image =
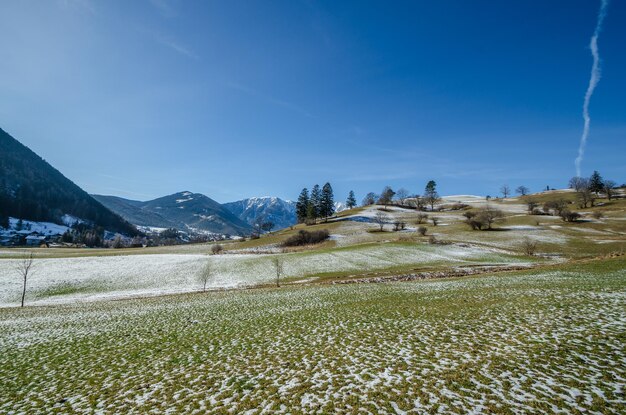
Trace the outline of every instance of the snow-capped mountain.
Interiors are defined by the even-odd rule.
[[[93,195],[97,200],[135,225],[153,227],[174,227],[181,230],[201,233],[205,232],[236,235],[247,234],[251,231],[251,226],[214,200],[202,194],[185,191],[166,196],[153,200],[143,202],[110,196]]]
[[[276,229],[285,228],[295,224],[297,222],[295,210],[295,202],[285,200],[275,197],[254,197],[247,199],[223,204],[223,206],[240,219],[251,225],[255,224],[258,221],[270,221],[274,223]]]

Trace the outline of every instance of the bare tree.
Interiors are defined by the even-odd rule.
[[[283,259],[277,256],[276,256],[272,258],[272,264],[273,264],[276,276],[276,286],[280,288],[280,279],[284,272],[284,264]]]
[[[416,210],[421,211],[425,209],[426,203],[425,199],[419,195],[415,195],[413,199],[415,206]]]
[[[527,237],[523,239],[522,246],[522,247],[525,254],[529,256],[533,256],[535,254],[537,247],[537,242]]]
[[[214,267],[211,261],[207,261],[207,262],[203,267],[200,272],[199,277],[199,279],[202,284],[203,288],[203,292],[206,292],[206,289],[207,285],[214,277],[215,272]]]
[[[382,231],[384,227],[384,226],[388,221],[388,216],[384,213],[380,211],[379,211],[374,215],[373,222],[380,226],[380,231]]]
[[[593,207],[594,205],[595,200],[595,196],[594,194],[589,187],[585,188],[584,188],[577,192],[579,205],[580,208],[587,208],[588,206]]]
[[[423,226],[419,226],[417,229],[418,234],[421,236],[425,236],[427,232],[427,228]]]
[[[28,251],[23,253],[21,257],[18,261],[16,266],[16,270],[22,278],[23,282],[23,286],[21,300],[21,307],[24,307],[25,298],[27,285],[27,281],[32,269],[34,260],[34,255],[32,251]]]
[[[409,196],[409,192],[408,190],[404,188],[399,188],[401,189],[398,189],[395,195],[396,198],[400,204],[401,205],[405,205],[406,200]]]
[[[604,191],[609,201],[612,199],[614,192],[614,188],[616,187],[616,183],[614,181],[610,180],[604,180],[603,185]]]
[[[223,252],[223,247],[222,245],[218,243],[219,244],[213,244],[211,247],[211,252],[213,255],[217,255]]]
[[[538,203],[534,200],[531,199],[527,201],[527,209],[529,214],[533,214],[537,208],[538,207]]]
[[[439,222],[439,218],[434,216],[430,218],[433,225],[433,226],[437,226]]]
[[[509,186],[505,184],[501,187],[500,191],[503,195],[503,198],[507,198],[510,194],[511,192]]]
[[[589,179],[577,176],[570,178],[569,185],[569,187],[573,189],[578,192],[585,188],[589,187]]]
[[[417,215],[417,224],[421,224],[425,222],[428,218],[428,214],[422,213],[421,213]]]
[[[489,207],[487,207],[480,210],[474,218],[477,221],[483,225],[483,227],[486,226],[486,229],[491,230],[493,223],[499,219],[504,217],[504,213],[500,210]]]
[[[523,185],[516,187],[516,193],[521,194],[519,195],[524,196],[528,194],[530,190],[529,189],[529,188]]]

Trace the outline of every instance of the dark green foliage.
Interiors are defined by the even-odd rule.
[[[9,217],[4,215],[0,213],[0,228],[8,228],[9,226]]]
[[[434,209],[434,205],[440,200],[439,195],[436,188],[436,183],[434,180],[430,180],[427,184],[425,188],[424,198],[426,203],[430,206],[432,211]]]
[[[328,230],[324,229],[323,230],[313,231],[300,230],[297,234],[293,235],[283,242],[283,246],[289,247],[292,246],[300,246],[319,243],[324,241],[328,239],[330,235]]]
[[[594,171],[592,175],[590,176],[589,181],[589,190],[593,192],[598,193],[602,191],[604,187],[604,182],[598,171]]]
[[[357,204],[354,192],[351,190],[346,201],[346,205],[348,209],[350,209],[354,208]]]
[[[331,185],[327,182],[322,189],[321,201],[320,206],[320,217],[328,218],[333,215],[335,211],[333,190]]]
[[[296,203],[296,214],[298,223],[304,222],[307,217],[307,213],[309,204],[309,198],[308,189],[304,188],[301,192]]]
[[[309,202],[310,207],[308,213],[308,218],[315,219],[321,217],[322,192],[321,191],[320,186],[316,184],[312,189]]]
[[[62,214],[69,214],[110,230],[135,236],[139,233],[136,228],[106,208],[36,154],[0,129],[0,215],[26,219],[36,221],[46,221],[62,224]]]

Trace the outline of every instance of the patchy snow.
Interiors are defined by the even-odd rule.
[[[8,233],[13,232],[25,235],[36,232],[42,235],[61,235],[67,231],[69,227],[49,222],[41,222],[22,220],[22,230],[18,231],[17,226],[19,219],[11,217],[9,219],[9,230],[3,230],[0,227],[0,233]]]

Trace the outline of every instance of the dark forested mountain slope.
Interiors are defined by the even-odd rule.
[[[135,235],[139,232],[135,227],[105,207],[97,201],[35,153],[0,128],[0,216],[9,216],[36,221],[47,221],[61,224],[63,216],[67,214],[86,221],[111,231],[119,232],[129,235]]]

